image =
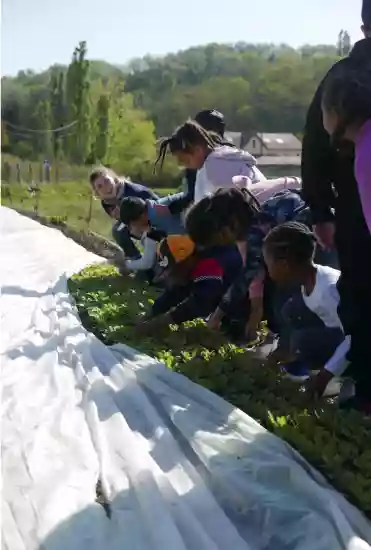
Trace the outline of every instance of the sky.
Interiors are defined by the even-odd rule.
[[[83,40],[87,41],[89,58],[103,60],[115,64],[124,64],[131,59],[149,54],[160,55],[181,50],[191,46],[213,42],[228,43],[242,41],[255,43],[259,42],[286,43],[295,46],[306,44],[335,44],[339,31],[343,28],[349,32],[353,41],[361,38],[360,24],[361,0],[235,0],[97,0],[2,0],[1,37],[1,67],[3,75],[14,75],[20,70],[30,69],[41,71],[56,63],[67,64],[76,45]]]

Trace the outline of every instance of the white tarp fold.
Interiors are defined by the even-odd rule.
[[[109,349],[82,328],[67,291],[67,276],[98,259],[56,231],[42,226],[7,209],[1,208],[2,317],[1,336],[2,366],[2,464],[3,468],[2,545],[3,550],[228,550],[370,550],[371,526],[364,516],[335,491],[294,451],[247,416],[213,394],[122,344]],[[110,514],[95,500],[98,477],[110,506]]]

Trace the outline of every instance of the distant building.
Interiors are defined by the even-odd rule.
[[[238,148],[242,148],[243,144],[243,132],[226,131],[224,135],[224,138],[228,141],[232,143]]]
[[[257,156],[257,165],[266,178],[276,178],[284,176],[301,176],[301,156],[272,156]]]
[[[245,148],[248,152],[257,157],[290,157],[292,158],[301,156],[302,143],[294,134],[288,133],[256,133],[255,135],[251,136],[246,145]],[[284,164],[282,162],[278,164]]]

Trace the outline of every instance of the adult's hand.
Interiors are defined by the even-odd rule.
[[[318,240],[320,244],[324,249],[331,250],[335,248],[334,240],[335,230],[335,223],[330,221],[328,222],[322,222],[317,224],[313,226],[314,233]]]

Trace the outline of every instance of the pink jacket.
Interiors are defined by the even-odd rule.
[[[196,176],[194,202],[197,203],[205,196],[214,192],[220,188],[227,188],[233,186],[233,176],[245,176],[244,185],[248,182],[255,183],[264,179],[263,175],[258,169],[256,165],[256,160],[249,152],[227,146],[220,146],[210,153],[206,159],[203,166],[199,169]]]

